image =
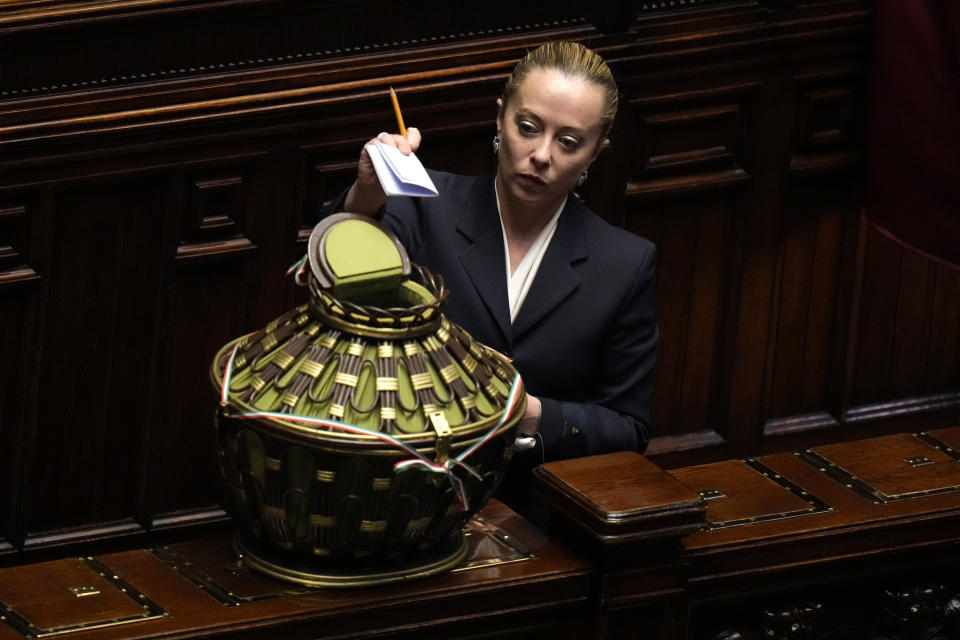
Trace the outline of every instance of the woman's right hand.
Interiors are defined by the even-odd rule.
[[[378,140],[383,144],[387,144],[398,148],[402,153],[407,154],[414,152],[419,148],[421,141],[421,134],[417,128],[411,127],[407,129],[407,137],[396,134],[381,133],[378,137],[372,139],[365,144],[361,152],[357,172],[357,179],[351,187],[344,202],[344,209],[348,212],[373,216],[377,214],[385,202],[387,197],[382,188],[366,148],[366,144],[373,144]]]

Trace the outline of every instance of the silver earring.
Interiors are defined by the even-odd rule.
[[[494,154],[496,155],[499,153],[500,143],[499,133],[493,137],[492,144]]]
[[[582,185],[586,180],[588,176],[588,172],[585,170],[578,178],[577,183],[577,187],[582,186]]]

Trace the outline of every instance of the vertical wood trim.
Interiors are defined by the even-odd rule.
[[[940,285],[941,273],[941,266],[935,263],[932,268],[932,273],[930,279],[930,287],[928,293],[928,302],[926,314],[928,321],[927,333],[928,337],[928,350],[933,339],[934,325],[935,320],[934,315],[936,307],[936,300]],[[929,351],[925,356],[922,370],[923,386],[922,388],[924,393],[931,393],[931,373],[932,359]]]
[[[17,456],[18,463],[14,478],[14,514],[12,530],[13,537],[12,544],[22,550],[29,533],[28,516],[32,492],[32,471],[36,447],[39,407],[41,395],[40,381],[41,377],[40,366],[43,360],[44,344],[48,304],[51,284],[52,240],[54,225],[53,215],[56,199],[55,187],[49,186],[41,192],[36,205],[35,218],[31,225],[32,238],[31,245],[36,253],[36,269],[41,276],[39,299],[36,305],[37,320],[33,327],[33,339],[24,342],[33,343],[29,361],[29,382],[25,389],[26,399]]]
[[[805,216],[804,218],[808,235],[807,242],[810,259],[809,264],[804,274],[805,288],[805,305],[807,309],[811,308],[813,296],[814,276],[821,248],[820,233],[823,222],[823,217],[812,218]],[[808,367],[810,338],[812,322],[809,313],[806,317],[802,339],[802,347],[800,365],[801,369],[799,380],[800,386],[797,391],[795,413],[798,409],[803,411],[804,391],[810,368]],[[817,409],[822,410],[822,400]]]
[[[918,381],[920,393],[926,392],[928,385],[927,369],[930,358],[931,338],[933,319],[932,313],[933,297],[935,293],[936,269],[936,262],[930,261],[924,265],[925,277],[924,305],[925,311],[922,329],[922,358],[919,364]]]
[[[731,439],[732,424],[730,420],[733,400],[734,376],[727,374],[734,369],[737,339],[739,331],[739,310],[743,302],[743,290],[744,262],[742,258],[747,240],[747,211],[750,203],[755,196],[756,183],[753,179],[748,188],[741,194],[733,213],[729,257],[725,273],[724,290],[727,295],[725,305],[722,301],[719,319],[722,324],[722,333],[717,333],[723,343],[718,351],[718,368],[719,378],[717,388],[719,398],[715,410],[715,424],[717,433],[722,435],[725,443]],[[723,370],[719,369],[721,363],[728,367]]]
[[[771,330],[777,311],[775,293],[778,289],[776,270],[779,258],[779,240],[783,234],[784,198],[789,176],[789,160],[795,125],[796,84],[794,78],[773,76],[768,78],[758,90],[757,103],[791,105],[778,112],[757,108],[751,133],[754,137],[753,178],[748,209],[744,216],[743,250],[738,259],[738,287],[740,295],[736,302],[735,333],[730,370],[729,405],[724,415],[729,427],[727,437],[730,447],[728,455],[740,456],[759,449],[762,442],[769,394],[768,362],[772,343]],[[759,137],[768,132],[770,137],[762,144]]]
[[[953,361],[957,363],[957,369],[960,370],[960,322],[957,323],[956,340],[956,347],[955,360]],[[941,273],[947,267],[941,266],[937,268]]]
[[[786,241],[785,225],[781,223],[777,237],[777,253],[775,261],[773,283],[771,295],[772,305],[769,319],[767,347],[765,353],[765,361],[761,412],[762,420],[765,424],[770,417],[774,384],[774,372],[776,363],[781,311],[782,306],[781,299],[785,274],[784,266],[786,249],[785,247]]]
[[[859,352],[858,346],[861,305],[865,275],[865,267],[869,228],[864,211],[861,211],[858,226],[858,232],[854,273],[854,285],[848,313],[849,322],[847,336],[846,361],[839,410],[843,420],[851,407],[853,391],[856,374],[856,365]]]
[[[678,398],[673,424],[680,422],[683,417],[682,409],[686,395],[688,384],[686,373],[688,369],[688,359],[689,337],[693,320],[691,314],[699,264],[697,251],[693,251],[691,256],[686,295],[684,300],[682,317],[684,318],[682,339],[679,351],[679,373]],[[700,237],[703,213],[697,213],[695,219],[695,227],[690,247],[696,248]]]
[[[834,305],[836,312],[832,327],[826,373],[824,383],[824,405],[833,418],[839,421],[846,410],[847,386],[848,374],[846,361],[849,356],[850,340],[856,337],[851,333],[856,325],[853,315],[859,301],[854,301],[858,284],[862,229],[865,225],[862,209],[859,215],[853,216],[844,212],[841,225],[840,254],[837,263],[837,276]],[[851,258],[854,264],[849,265]],[[842,340],[845,335],[848,341]]]
[[[920,387],[923,393],[930,393],[930,385],[931,348],[936,348],[931,344],[933,332],[935,303],[940,271],[936,262],[929,262],[927,266],[927,278],[926,307],[924,329],[924,339],[923,358],[920,370]]]
[[[928,386],[928,392],[937,393],[945,389],[944,384],[952,382],[954,387],[960,379],[960,325],[960,272],[953,271],[942,265],[935,265],[934,270],[935,277],[934,292],[931,302],[931,343],[934,349],[929,355],[925,374]]]
[[[895,348],[898,332],[898,328],[901,320],[899,310],[901,299],[901,286],[904,266],[903,261],[904,248],[897,246],[895,254],[896,256],[896,284],[891,307],[894,311],[895,315],[893,324],[886,347],[886,351],[889,356],[887,362],[887,368],[885,378],[881,387],[886,397],[893,384],[893,372],[896,365]],[[884,238],[884,242],[892,242],[888,239]]]
[[[183,199],[184,173],[182,169],[171,172],[167,179],[167,196],[169,205],[164,213],[165,218],[161,224],[162,277],[163,281],[162,298],[159,305],[154,344],[156,351],[154,362],[153,388],[151,392],[152,415],[148,425],[144,444],[143,475],[140,479],[144,528],[153,529],[159,514],[156,507],[158,468],[160,464],[156,442],[160,431],[164,429],[169,421],[168,407],[161,400],[164,396],[159,390],[170,389],[170,346],[169,339],[173,330],[173,303],[175,298],[176,276],[176,258],[183,215]]]
[[[176,171],[166,177],[166,206],[161,209],[164,219],[160,222],[161,236],[158,249],[161,268],[161,294],[153,327],[150,362],[149,388],[143,421],[145,431],[142,446],[142,458],[138,511],[138,521],[147,530],[152,529],[157,514],[155,508],[156,487],[157,449],[154,443],[159,431],[164,428],[164,419],[161,389],[169,389],[169,341],[172,319],[172,293],[174,284],[175,262],[180,222],[182,218],[182,171]]]

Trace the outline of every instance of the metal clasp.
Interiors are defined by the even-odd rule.
[[[933,464],[933,461],[925,456],[917,456],[905,459],[904,458],[904,462],[913,468]]]
[[[715,499],[724,498],[727,496],[722,492],[715,489],[708,489],[697,492],[702,500],[711,500]]]
[[[449,458],[452,434],[452,430],[444,414],[439,411],[428,413],[431,424],[437,434],[436,445],[436,456],[435,461],[439,464],[444,464]]]
[[[81,586],[77,586],[69,587],[68,589],[78,598],[100,595],[100,591],[95,586],[83,585]]]

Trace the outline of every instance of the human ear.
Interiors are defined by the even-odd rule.
[[[496,102],[497,106],[497,113],[496,124],[498,133],[502,130],[503,112],[503,103],[502,98],[497,98]]]
[[[593,165],[592,164],[603,150],[607,148],[610,144],[609,138],[604,137],[599,140],[597,144],[594,152],[587,166]]]

